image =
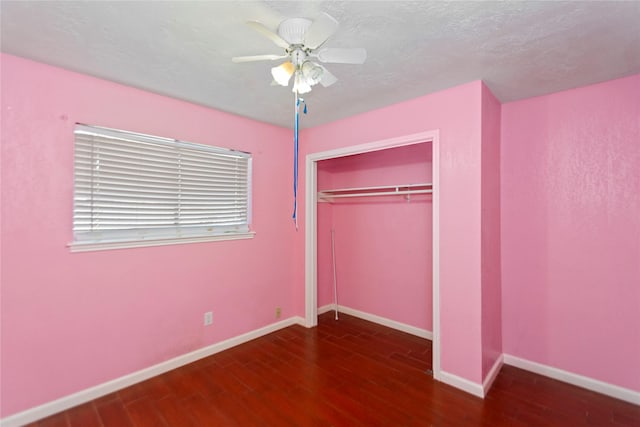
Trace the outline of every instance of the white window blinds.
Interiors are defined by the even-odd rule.
[[[74,241],[82,242],[128,241],[242,233],[248,233],[251,216],[251,155],[243,152],[116,130],[82,125],[77,125],[75,131],[74,198]]]

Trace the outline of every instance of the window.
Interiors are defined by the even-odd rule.
[[[251,154],[243,152],[111,129],[77,125],[75,131],[73,242],[71,246],[72,251],[79,251],[229,239],[250,238],[254,235],[249,229],[251,218]]]

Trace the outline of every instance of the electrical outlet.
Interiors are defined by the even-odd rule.
[[[210,311],[204,313],[204,326],[207,326],[212,325],[213,321],[213,313]]]
[[[281,308],[279,307],[277,307],[275,313],[276,320],[277,318],[278,320],[281,316]]]

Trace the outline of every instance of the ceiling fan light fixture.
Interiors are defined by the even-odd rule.
[[[293,93],[297,92],[299,94],[303,94],[307,93],[311,91],[311,85],[307,82],[305,77],[303,76],[301,72],[296,72],[295,76],[294,85],[292,89]]]
[[[294,66],[291,62],[287,61],[280,65],[271,69],[271,73],[275,81],[279,84],[283,86],[288,86],[289,81],[295,70]]]
[[[252,21],[246,22],[249,26],[285,51],[280,54],[267,54],[233,57],[232,62],[237,63],[285,59],[286,62],[270,69],[273,77],[272,85],[279,85],[287,87],[294,76],[293,91],[296,95],[310,92],[313,86],[320,84],[324,87],[330,86],[337,82],[337,78],[321,64],[326,63],[353,64],[363,64],[367,57],[365,48],[338,48],[324,47],[326,41],[335,34],[338,28],[338,21],[327,13],[322,12],[313,20],[302,18],[292,18],[281,21],[276,33],[259,21]]]
[[[307,83],[312,86],[317,84],[321,81],[324,71],[322,67],[310,61],[306,61],[302,64],[301,71]]]

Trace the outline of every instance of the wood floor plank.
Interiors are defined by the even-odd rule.
[[[484,400],[433,380],[429,374],[432,350],[430,341],[344,314],[336,321],[332,311],[319,317],[318,328],[309,329],[295,325],[190,364],[40,421],[32,426],[85,426],[116,427],[165,426],[189,427],[204,426],[350,426],[512,426],[595,426],[640,427],[640,407],[513,367],[504,365]]]
[[[194,394],[182,400],[181,403],[185,414],[192,418],[198,426],[227,426],[232,425],[230,420],[225,416],[221,414],[216,410],[215,406],[210,404],[205,398],[198,394]]]
[[[154,403],[149,397],[143,397],[145,398],[138,399],[130,403],[125,406],[126,410],[135,426],[164,427],[169,427],[162,415],[158,412]]]
[[[39,421],[38,426],[41,427],[69,427],[68,412],[64,412],[62,413],[56,414],[47,418],[43,420]]]
[[[184,409],[184,407],[178,402],[178,398],[173,395],[169,395],[155,401],[155,408],[167,425],[171,426],[192,427],[198,427],[198,425]]]
[[[73,408],[68,411],[69,427],[102,427],[102,423],[95,406],[94,402],[90,402]]]
[[[251,408],[253,414],[263,425],[272,426],[296,426],[296,424],[293,420],[291,414],[287,414],[278,407],[274,405],[261,393],[254,392],[250,392],[243,395],[241,399],[244,405]]]
[[[214,400],[209,400],[216,408],[229,422],[233,426],[244,426],[251,427],[264,425],[260,419],[254,416],[252,408],[244,404],[238,395],[227,393],[220,393],[211,398]]]
[[[215,366],[202,371],[203,376],[213,387],[217,387],[221,389],[221,392],[224,392],[241,395],[250,391],[250,387],[243,383],[228,370],[228,367]],[[205,393],[205,396],[211,395],[213,393]]]
[[[118,427],[116,426],[126,427],[133,426],[131,420],[120,398],[107,401],[100,404],[96,404],[96,408],[102,423],[106,427]]]

